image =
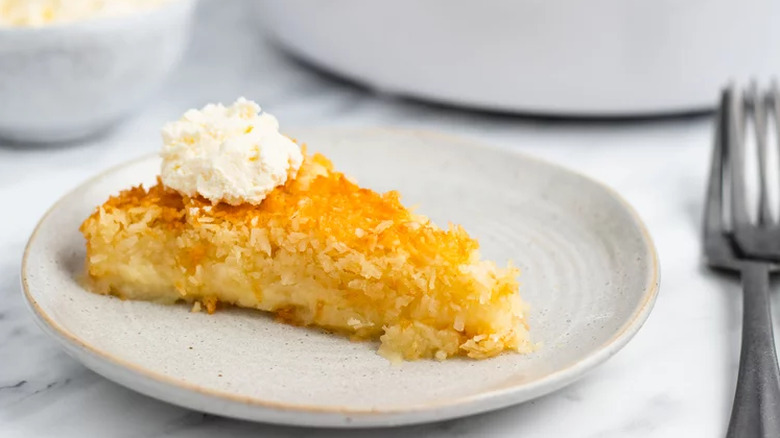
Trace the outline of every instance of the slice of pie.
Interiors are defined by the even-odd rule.
[[[518,293],[517,268],[501,268],[478,257],[478,243],[457,225],[444,230],[402,206],[397,191],[381,194],[362,188],[337,171],[323,155],[305,155],[296,174],[269,192],[259,204],[214,202],[199,195],[188,196],[170,188],[160,181],[148,190],[138,186],[111,197],[80,226],[87,242],[87,268],[96,292],[134,300],[145,300],[168,304],[186,302],[213,313],[221,303],[273,312],[280,321],[303,326],[316,326],[357,339],[380,339],[380,353],[391,359],[444,358],[461,355],[479,359],[495,356],[505,350],[527,352],[533,349],[527,330],[524,304]]]

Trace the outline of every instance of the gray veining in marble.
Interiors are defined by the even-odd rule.
[[[162,91],[141,113],[105,137],[63,148],[29,149],[21,145],[0,147],[0,205],[4,206],[0,229],[0,437],[197,437],[230,436],[304,437],[415,436],[438,437],[622,437],[717,436],[724,432],[734,385],[739,344],[740,300],[736,282],[703,271],[699,258],[699,219],[711,134],[710,117],[698,117],[646,122],[566,122],[467,112],[374,94],[302,67],[268,45],[245,10],[250,0],[213,0],[203,4],[197,31],[187,60]],[[614,187],[636,207],[653,234],[661,257],[663,279],[660,297],[647,324],[623,351],[573,386],[532,402],[493,413],[438,424],[374,431],[313,430],[246,423],[192,412],[148,398],[101,378],[68,357],[34,325],[23,303],[19,283],[20,260],[25,242],[38,219],[57,198],[89,176],[109,166],[158,149],[160,125],[186,109],[212,101],[231,101],[241,94],[256,101],[282,121],[282,127],[386,125],[437,130],[478,139],[533,154],[584,172]]]

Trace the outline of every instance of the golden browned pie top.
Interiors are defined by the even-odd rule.
[[[297,177],[270,193],[259,206],[245,204],[236,206],[220,203],[215,205],[201,197],[186,197],[158,183],[147,190],[140,186],[132,188],[112,197],[100,208],[107,212],[134,207],[152,208],[158,211],[157,218],[158,224],[175,229],[179,227],[215,224],[283,229],[290,233],[301,233],[321,241],[336,241],[350,248],[377,255],[401,248],[407,251],[411,264],[424,264],[434,258],[453,266],[469,262],[469,257],[479,245],[459,226],[451,226],[447,231],[431,225],[427,218],[413,213],[401,204],[399,192],[391,191],[382,194],[360,187],[340,172],[334,171],[331,162],[321,154],[307,155]]]

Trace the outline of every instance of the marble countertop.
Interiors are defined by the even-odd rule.
[[[734,389],[739,346],[741,302],[737,281],[706,272],[700,261],[699,229],[704,181],[711,140],[712,120],[707,116],[632,122],[583,122],[536,119],[468,112],[379,95],[313,71],[284,56],[266,42],[248,14],[242,13],[249,0],[203,3],[199,25],[186,60],[167,85],[140,113],[106,137],[66,147],[32,149],[24,146],[0,146],[0,200],[5,209],[0,230],[0,437],[207,437],[216,436],[317,437],[397,436],[528,437],[621,437],[716,436],[724,434]],[[663,278],[660,296],[647,323],[623,351],[573,385],[538,400],[496,412],[436,424],[372,431],[319,430],[254,424],[194,412],[148,398],[103,379],[70,358],[35,326],[23,302],[19,282],[20,259],[26,241],[38,219],[61,195],[104,168],[158,149],[160,125],[187,109],[212,101],[231,101],[241,95],[257,100],[288,128],[318,126],[392,126],[443,131],[526,152],[581,171],[615,188],[635,206],[653,234],[661,259]]]

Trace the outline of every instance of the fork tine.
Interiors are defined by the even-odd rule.
[[[766,97],[760,93],[756,80],[751,83],[748,100],[753,117],[755,134],[757,143],[759,184],[758,215],[758,221],[759,225],[769,224],[772,221],[768,198],[768,185],[767,164],[768,160],[767,141],[767,122]]]
[[[718,236],[724,232],[725,228],[723,218],[724,213],[723,202],[723,188],[724,180],[723,176],[724,164],[724,141],[727,107],[729,103],[729,89],[724,89],[721,93],[721,99],[717,115],[715,140],[711,160],[711,164],[707,186],[707,194],[705,200],[704,229],[705,233],[705,245],[709,239],[708,237]]]
[[[737,237],[745,233],[749,232],[750,222],[746,201],[747,197],[746,186],[744,151],[744,101],[737,87],[732,85],[729,90],[726,116],[724,141],[725,155],[728,168],[731,187],[729,199],[731,210],[732,226]]]
[[[778,83],[775,77],[771,82],[768,101],[767,103],[773,116],[774,116],[775,140],[778,144],[776,147],[780,147],[780,88],[778,88]]]

